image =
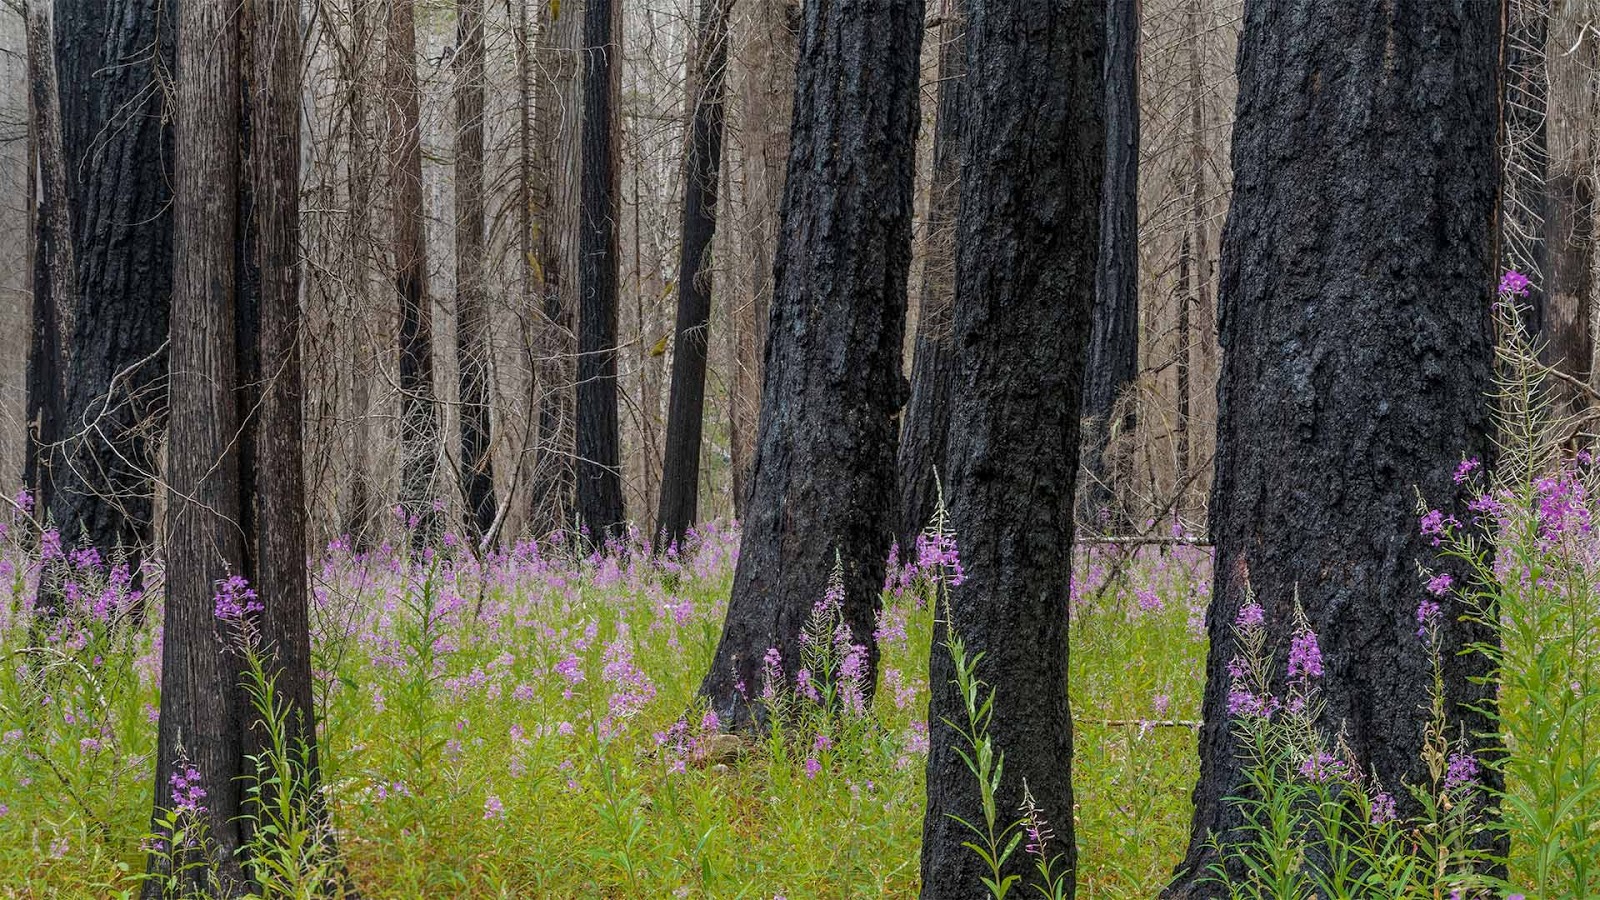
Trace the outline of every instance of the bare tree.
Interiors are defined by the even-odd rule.
[[[699,466],[711,301],[711,270],[706,261],[715,234],[723,139],[723,96],[727,56],[728,22],[732,0],[702,0],[696,73],[691,80],[693,101],[684,166],[684,202],[671,396],[657,529],[668,543],[680,540],[698,516]]]
[[[621,483],[620,432],[617,391],[617,339],[620,199],[615,141],[619,46],[614,37],[616,10],[613,0],[587,0],[584,22],[586,62],[584,77],[582,212],[579,255],[580,312],[578,338],[577,435],[577,503],[579,516],[591,539],[597,543],[619,530],[626,518]]]
[[[485,293],[484,122],[485,89],[483,0],[457,0],[458,42],[455,58],[457,130],[455,202],[456,210],[456,294],[458,386],[460,433],[459,486],[466,508],[466,532],[479,540],[491,532],[497,509],[491,449],[492,440],[489,317]]]
[[[788,185],[773,280],[776,285],[764,379],[761,424],[740,554],[721,640],[700,689],[725,725],[742,729],[760,721],[761,666],[769,648],[776,648],[785,673],[799,666],[801,625],[824,593],[837,558],[843,581],[842,615],[854,642],[868,648],[867,682],[875,675],[874,620],[893,531],[896,418],[905,397],[901,364],[911,237],[912,194],[923,4],[917,0],[808,4],[800,44]]]

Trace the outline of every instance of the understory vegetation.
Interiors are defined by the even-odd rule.
[[[362,555],[334,545],[314,571],[314,646],[322,723],[322,767],[341,861],[365,896],[910,897],[916,894],[926,752],[926,663],[932,629],[931,587],[912,552],[886,585],[880,626],[880,680],[869,708],[793,703],[794,717],[763,744],[718,734],[693,696],[718,639],[738,532],[708,526],[678,554],[654,558],[638,544],[579,559],[562,547],[526,545],[480,561],[456,542],[416,560],[388,547]],[[31,647],[29,608],[40,569],[23,524],[8,527],[0,640],[7,663],[0,675],[0,886],[28,885],[20,896],[108,896],[137,891],[147,837],[158,697],[159,587],[142,600],[129,593],[127,571],[105,568],[91,553],[62,558],[47,535],[44,562],[71,586],[72,612]],[[1072,602],[1082,888],[1089,897],[1149,897],[1164,883],[1187,834],[1204,653],[1202,616],[1209,589],[1207,551],[1181,544],[1138,548],[1107,545],[1081,552]],[[216,639],[237,648],[223,608]],[[249,597],[225,595],[218,604],[248,605]],[[175,796],[165,806],[206,800]]]

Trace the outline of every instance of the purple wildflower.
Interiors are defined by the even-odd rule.
[[[1498,289],[1502,295],[1528,296],[1530,290],[1531,282],[1525,275],[1514,269],[1506,271],[1501,278]]]
[[[1370,814],[1370,821],[1375,825],[1379,825],[1394,821],[1397,817],[1396,801],[1391,794],[1381,791],[1372,798]]]
[[[1427,591],[1437,597],[1443,597],[1447,595],[1454,583],[1453,577],[1447,573],[1439,573],[1429,580],[1426,587]]]
[[[1477,761],[1471,754],[1458,752],[1450,756],[1446,773],[1444,786],[1447,791],[1475,783],[1479,772]]]
[[[1235,627],[1242,631],[1249,631],[1264,626],[1264,612],[1261,606],[1253,600],[1243,606],[1239,611],[1235,620]]]
[[[1300,680],[1321,677],[1323,673],[1322,657],[1316,634],[1308,629],[1299,632],[1292,639],[1288,665],[1288,675],[1290,679]]]
[[[1476,457],[1465,459],[1458,465],[1453,477],[1454,482],[1458,485],[1464,484],[1472,473],[1481,466],[1480,460]]]

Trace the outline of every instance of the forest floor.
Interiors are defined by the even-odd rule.
[[[890,584],[879,626],[882,659],[876,696],[865,717],[816,718],[756,746],[714,737],[693,697],[718,637],[737,545],[736,533],[711,528],[679,559],[660,561],[636,553],[577,561],[526,547],[481,563],[458,548],[411,567],[390,550],[357,556],[336,545],[314,569],[314,647],[322,710],[323,766],[340,848],[363,897],[907,898],[916,896],[926,751],[927,657],[932,626],[925,584]],[[0,562],[0,731],[0,897],[102,897],[133,891],[150,819],[160,629],[131,626],[119,588],[88,560],[58,560],[78,587],[79,613],[52,637],[52,693],[41,699],[18,671],[28,631],[25,612],[38,566],[13,549]],[[1153,897],[1181,856],[1186,841],[1204,663],[1203,617],[1210,573],[1209,554],[1198,548],[1096,548],[1081,552],[1072,592],[1071,666],[1080,898]]]

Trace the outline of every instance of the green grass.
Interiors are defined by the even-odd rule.
[[[930,614],[912,593],[888,596],[885,622],[906,624],[883,642],[882,678],[868,722],[836,729],[831,748],[813,752],[811,735],[748,746],[726,767],[680,757],[657,741],[687,711],[688,734],[700,739],[693,693],[713,651],[729,586],[731,537],[717,536],[679,573],[635,563],[440,565],[428,591],[382,564],[363,565],[340,553],[314,573],[325,776],[342,856],[364,897],[914,897],[918,886]],[[25,575],[8,575],[0,646],[9,663],[0,675],[6,741],[0,751],[0,895],[26,897],[90,897],[134,890],[151,803],[154,728],[145,707],[157,703],[151,633],[82,615],[86,644],[56,656],[48,705],[16,671],[27,634],[20,605],[31,589]],[[1080,897],[1150,898],[1184,849],[1196,766],[1194,732],[1187,726],[1125,724],[1121,721],[1198,719],[1205,645],[1192,621],[1206,564],[1148,552],[1113,589],[1091,598],[1106,563],[1084,562],[1072,630]],[[76,647],[67,633],[53,646]]]

